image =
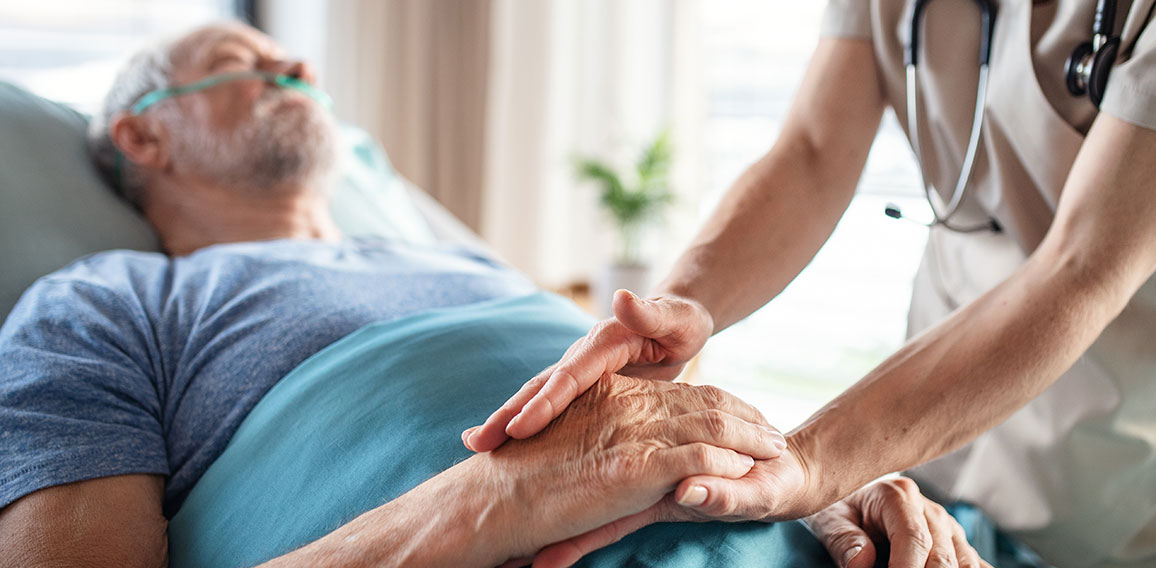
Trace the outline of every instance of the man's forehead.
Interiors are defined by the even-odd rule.
[[[233,46],[265,54],[281,55],[283,51],[271,38],[253,28],[240,24],[228,24],[213,25],[195,30],[177,41],[174,45],[172,53],[173,61],[176,66],[182,67],[203,62],[217,51],[227,47]]]

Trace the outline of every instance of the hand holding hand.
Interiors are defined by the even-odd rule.
[[[482,425],[463,432],[463,443],[475,452],[491,451],[511,437],[523,439],[538,433],[557,417],[579,396],[603,376],[618,372],[639,378],[672,380],[702,347],[713,331],[713,320],[704,307],[695,301],[679,297],[659,297],[644,300],[625,290],[618,290],[613,301],[614,317],[596,324],[588,334],[570,347],[560,361],[529,381]]]
[[[630,517],[651,508],[686,478],[737,479],[747,474],[755,463],[774,463],[787,443],[780,433],[766,424],[759,411],[719,389],[629,378],[613,375],[603,378],[537,437],[504,445],[496,451],[471,457],[471,466],[483,468],[476,477],[486,480],[481,490],[493,495],[498,508],[496,518],[507,520],[504,531],[515,556],[531,555],[545,546]]]

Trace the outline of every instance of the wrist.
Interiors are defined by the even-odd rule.
[[[285,557],[271,565],[334,566],[495,566],[507,560],[514,549],[510,536],[509,500],[497,498],[501,493],[492,490],[494,478],[487,474],[485,461],[474,456],[441,473],[390,502],[363,514],[319,540]]]
[[[820,439],[813,435],[813,430],[799,429],[786,435],[787,445],[786,451],[792,454],[797,461],[803,477],[802,491],[798,493],[791,517],[796,518],[808,517],[824,509],[841,498],[836,488],[838,484],[829,478],[833,475],[838,475],[838,471],[825,471],[820,456]]]
[[[854,419],[854,414],[840,404],[832,403],[819,411],[800,426],[786,435],[789,452],[794,452],[801,465],[807,483],[801,504],[806,511],[805,515],[813,514],[846,497],[881,474],[875,470],[883,459],[878,448],[873,451],[865,441],[873,439],[868,425]]]

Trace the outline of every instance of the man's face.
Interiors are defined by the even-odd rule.
[[[207,89],[179,96],[157,105],[158,117],[166,127],[174,172],[214,183],[258,191],[267,190],[288,184],[325,184],[335,162],[336,128],[332,115],[315,101],[299,91],[282,88],[259,79],[245,79],[222,83]],[[172,52],[174,85],[185,85],[213,75],[232,72],[261,71],[292,75],[311,83],[315,80],[311,69],[301,62],[288,60],[281,48],[265,35],[242,25],[224,25],[200,29],[178,42]]]

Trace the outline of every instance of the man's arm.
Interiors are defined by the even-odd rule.
[[[472,456],[385,505],[369,511],[317,541],[270,562],[268,566],[493,566],[513,557],[531,556],[541,548],[652,507],[688,475],[706,475],[737,479],[750,471],[755,458],[774,461],[786,443],[754,408],[717,389],[609,376],[580,400],[549,429],[533,439],[512,443],[496,452]],[[166,562],[166,523],[161,511],[163,477],[128,474],[54,487],[31,493],[0,512],[0,566],[164,566]]]
[[[0,511],[0,568],[88,566],[97,567],[154,568],[167,566],[167,522],[162,514],[163,477],[155,475],[121,475],[51,487],[29,494]]]
[[[801,497],[787,517],[812,513],[883,473],[906,469],[944,454],[993,427],[1051,385],[1084,353],[1156,269],[1156,133],[1102,113],[1093,125],[1068,177],[1053,225],[1038,248],[1014,275],[909,343],[788,436],[791,452],[804,465],[807,482],[798,490]],[[702,506],[708,513],[740,509],[753,515],[767,497],[749,488],[703,478],[711,495]]]

